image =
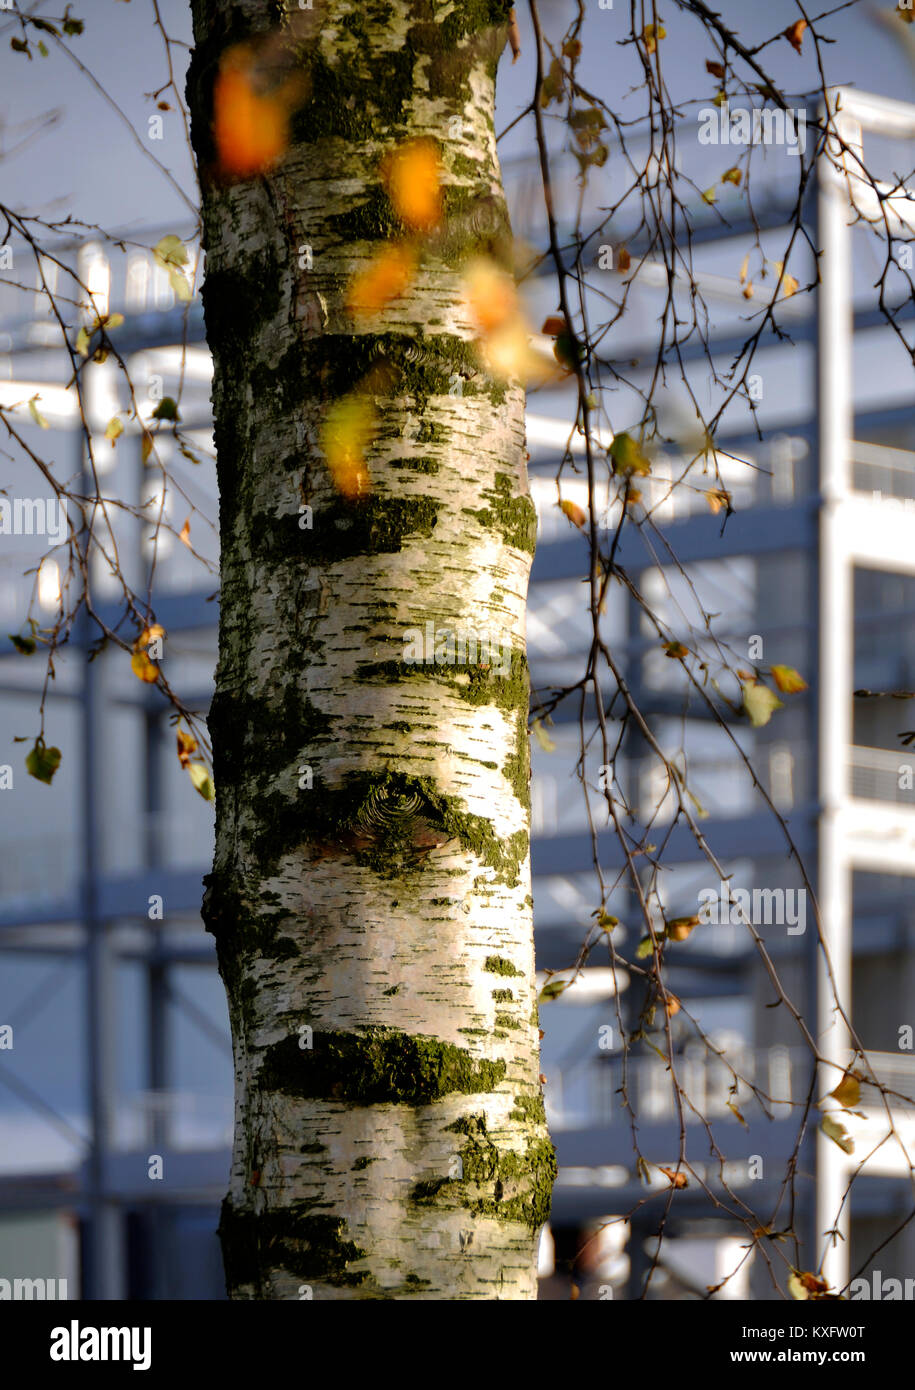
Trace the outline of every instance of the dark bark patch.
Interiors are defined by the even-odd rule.
[[[259,1213],[238,1210],[227,1197],[223,1203],[218,1231],[222,1246],[228,1292],[250,1285],[259,1297],[270,1271],[282,1268],[305,1281],[322,1282],[337,1286],[357,1286],[369,1278],[366,1273],[348,1271],[348,1265],[365,1257],[365,1252],[344,1237],[345,1219],[339,1216],[314,1214],[303,1202]]]
[[[505,1076],[506,1062],[475,1058],[464,1049],[429,1036],[407,1034],[391,1028],[373,1027],[361,1032],[314,1032],[310,1049],[301,1049],[296,1034],[266,1048],[256,1084],[262,1092],[279,1092],[303,1099],[335,1100],[355,1105],[400,1104],[420,1107],[456,1093],[491,1093]]]

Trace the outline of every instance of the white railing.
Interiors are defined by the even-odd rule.
[[[915,806],[915,749],[887,750],[869,747],[853,746],[850,751],[851,793],[854,798]]]
[[[702,1123],[702,1119],[735,1119],[733,1105],[747,1118],[760,1112],[751,1087],[757,1087],[772,1118],[789,1118],[794,1103],[801,1101],[810,1076],[809,1054],[780,1046],[764,1049],[728,1047],[726,1062],[701,1045],[692,1045],[675,1058],[676,1084],[691,1104],[682,1106],[686,1124]],[[629,1114],[626,1101],[639,1122],[661,1122],[680,1118],[676,1088],[666,1064],[653,1057],[630,1057],[625,1069],[621,1055],[602,1059],[593,1057],[578,1066],[548,1072],[547,1108],[550,1124],[555,1130],[623,1123]],[[734,1091],[735,1073],[740,1078]],[[626,1094],[621,1093],[625,1078]]]
[[[872,1075],[876,1085],[865,1082],[861,1083],[860,1106],[863,1110],[873,1109],[883,1111],[884,1103],[880,1090],[880,1085],[895,1094],[885,1097],[891,1111],[915,1111],[915,1054],[867,1051],[868,1067],[855,1057],[849,1058],[849,1066],[863,1075]]]
[[[856,441],[850,444],[851,486],[853,491],[883,498],[911,501],[915,507],[915,452]]]

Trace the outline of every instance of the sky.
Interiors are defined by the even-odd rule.
[[[155,153],[190,199],[195,199],[195,181],[178,111],[164,113],[162,141],[148,140],[148,118],[157,112],[151,95],[169,80],[164,49],[150,0],[73,0],[72,13],[86,24],[83,34],[57,45],[49,39],[49,56],[29,58],[9,50],[9,39],[20,33],[13,19],[0,14],[0,197],[14,207],[43,215],[67,215],[121,230],[187,222],[187,206],[149,157]],[[882,25],[876,15],[889,16],[891,6],[864,1],[823,21],[823,32],[836,41],[823,47],[825,77],[906,101],[915,95],[915,28]],[[629,5],[623,0],[606,10],[588,0],[580,78],[625,117],[641,109],[638,62],[625,38]],[[711,98],[715,82],[704,70],[705,59],[717,57],[700,24],[670,4],[660,6],[668,37],[661,41],[665,74],[675,101]],[[752,46],[792,23],[799,13],[795,0],[720,0],[721,16]],[[529,102],[534,51],[526,3],[518,6],[523,52],[515,65],[506,53],[500,65],[497,130],[503,130]],[[819,84],[810,43],[799,57],[783,38],[759,55],[770,74],[791,93],[813,92]],[[191,35],[189,0],[160,0],[159,8],[166,32],[177,41],[175,64],[186,61]],[[571,6],[560,0],[547,0],[541,5],[546,34],[560,33]],[[529,119],[506,137],[505,155],[531,153],[531,124]],[[140,133],[139,145],[123,117]]]

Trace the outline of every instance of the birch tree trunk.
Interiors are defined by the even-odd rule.
[[[541,1100],[530,886],[525,599],[536,528],[524,462],[523,388],[491,378],[479,365],[461,289],[461,267],[472,254],[506,259],[510,241],[493,128],[495,71],[507,34],[508,0],[315,0],[315,24],[303,39],[296,5],[193,0],[196,46],[188,86],[202,187],[207,261],[204,307],[213,363],[222,556],[220,656],[211,721],[217,806],[217,847],[204,908],[228,994],[237,1077],[232,1181],[219,1224],[230,1295],[250,1299],[534,1299],[537,1247],[556,1171]],[[226,47],[267,33],[280,34],[310,86],[283,158],[266,174],[226,184],[213,177],[210,123],[214,72]],[[378,177],[382,157],[414,137],[436,140],[443,156],[445,225],[408,289],[377,322],[360,326],[346,312],[346,287],[397,226]],[[334,486],[320,433],[336,403],[367,390],[379,425],[366,458],[369,488],[349,499]],[[507,645],[482,655],[460,645],[490,637]]]

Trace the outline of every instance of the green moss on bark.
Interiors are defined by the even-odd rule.
[[[505,1076],[506,1062],[475,1058],[466,1050],[429,1036],[407,1034],[391,1028],[371,1027],[359,1033],[337,1032],[314,1032],[311,1049],[300,1049],[297,1035],[288,1037],[265,1050],[257,1084],[262,1091],[288,1094],[307,1099],[335,1100],[356,1105],[397,1104],[419,1107],[456,1093],[491,1093]]]
[[[530,554],[535,552],[537,523],[536,510],[530,496],[526,494],[515,495],[515,482],[510,474],[500,474],[495,479],[494,488],[484,491],[483,498],[490,504],[481,510],[465,509],[465,513],[472,516],[484,526],[497,529],[506,544]]]
[[[476,1214],[524,1224],[535,1232],[548,1220],[557,1167],[553,1145],[544,1137],[533,1138],[521,1150],[498,1146],[488,1132],[484,1115],[463,1117],[448,1128],[467,1137],[460,1149],[461,1175],[457,1178],[435,1178],[419,1183],[411,1190],[411,1200],[418,1205],[432,1204],[447,1207],[462,1207]]]
[[[522,972],[515,967],[511,962],[502,957],[493,955],[486,958],[484,965],[484,970],[488,972],[508,977],[522,977]]]

